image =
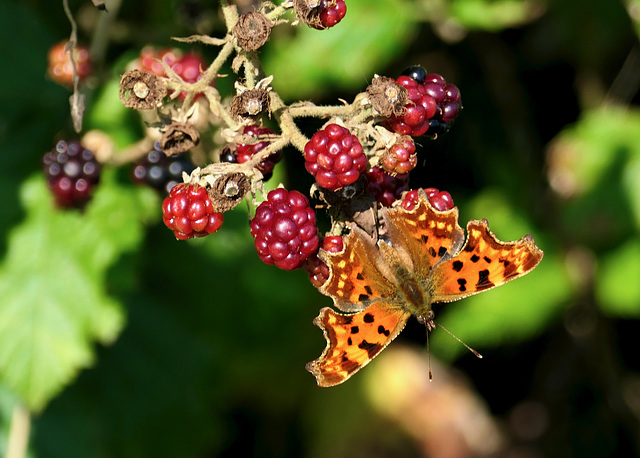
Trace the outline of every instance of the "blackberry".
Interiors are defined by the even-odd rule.
[[[362,147],[357,137],[351,134],[348,129],[336,124],[330,124],[323,129],[315,133],[305,147],[304,153],[306,170],[314,176],[319,186],[334,191],[342,188],[355,182],[366,168],[367,160]]]
[[[70,55],[65,49],[67,42],[63,41],[53,45],[49,50],[47,55],[48,61],[48,67],[47,71],[52,80],[60,84],[68,86],[73,85],[73,70]],[[93,70],[93,65],[90,58],[89,48],[83,45],[77,44],[73,52],[73,56],[75,60],[76,70],[79,80],[81,81],[92,74]]]
[[[244,163],[250,160],[252,156],[258,153],[268,145],[269,141],[262,141],[252,144],[238,144],[236,150],[237,163]],[[273,170],[275,166],[282,158],[282,150],[279,150],[268,157],[259,164],[258,164],[257,168],[263,175],[265,181],[269,179],[272,175]],[[271,135],[276,133],[273,130],[254,125],[244,127],[243,134],[252,136],[257,138],[262,135]]]
[[[278,267],[285,270],[292,270],[303,266],[304,262],[318,250],[318,233],[314,211],[310,208],[308,199],[297,191],[288,191],[282,188],[278,188],[269,192],[266,200],[259,205],[253,218],[250,223],[251,234],[255,239],[255,246],[261,260],[268,264],[274,264]]]
[[[404,70],[400,75],[406,76],[412,79],[421,85],[424,84],[427,73],[425,69],[421,66],[415,65],[417,66],[411,66]]]
[[[372,167],[371,170],[365,173],[366,181],[366,192],[374,196],[375,200],[379,202],[384,206],[390,207],[395,201],[401,197],[402,193],[408,189],[408,175],[403,175],[391,176],[379,167]]]
[[[435,116],[430,120],[429,133],[435,135],[447,132],[450,128],[462,109],[460,89],[452,84],[447,84],[444,78],[440,74],[431,73],[426,76],[425,81],[425,91],[435,99],[437,104],[437,110]]]
[[[381,167],[388,173],[393,176],[406,174],[414,168],[417,164],[417,155],[415,151],[415,142],[408,136],[403,136],[394,144],[384,152],[380,160],[379,165]]]
[[[311,257],[308,258],[305,264],[305,269],[311,283],[317,288],[321,287],[329,277],[330,273],[329,267],[314,253]],[[343,240],[341,236],[325,236],[322,245],[322,249],[330,253],[336,253],[341,252],[344,248]]]
[[[82,207],[90,198],[91,193],[95,185],[99,182],[101,167],[90,150],[86,149],[77,141],[67,142],[63,140],[58,142],[53,150],[45,154],[42,161],[43,165],[43,170],[48,181],[48,185],[54,195],[56,204],[60,207],[66,208],[73,207]]]
[[[173,187],[169,196],[164,199],[162,207],[163,221],[168,228],[174,231],[175,237],[180,240],[205,236],[215,232],[222,226],[224,218],[223,214],[215,211],[205,188],[196,184],[181,183]]]
[[[183,155],[175,155],[168,158],[161,150],[157,141],[153,149],[143,158],[135,163],[131,171],[131,178],[134,183],[148,185],[164,193],[169,193],[175,185],[182,182],[182,172],[190,173],[195,167],[189,159]]]
[[[408,102],[405,106],[406,110],[403,116],[392,116],[388,122],[389,127],[394,131],[403,135],[418,136],[424,135],[429,127],[429,120],[436,114],[437,108],[437,104],[435,99],[425,91],[425,86],[408,76],[403,75],[397,78],[396,82],[408,90]]]
[[[454,206],[453,200],[450,194],[445,191],[440,191],[436,188],[427,188],[422,191],[424,191],[432,207],[439,211],[446,211],[451,210]],[[419,197],[419,190],[411,190],[403,198],[401,205],[404,209],[410,211],[414,209],[418,203]]]
[[[346,14],[346,5],[344,0],[321,0],[318,7],[320,11],[319,18],[323,27],[314,27],[320,29],[329,28],[334,26],[342,20]]]

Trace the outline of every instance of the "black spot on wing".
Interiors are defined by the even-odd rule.
[[[352,326],[350,331],[352,335],[353,334],[357,334],[359,331],[359,327],[357,326]]]
[[[421,235],[421,239],[423,243],[427,243],[429,238],[427,235]]]
[[[495,286],[489,279],[489,270],[486,270],[486,269],[479,272],[479,278],[476,287],[479,290],[481,290],[489,288]]]
[[[366,294],[372,295],[373,293],[373,292],[370,286],[369,285],[365,285],[365,287],[364,287],[366,292],[368,293]]]
[[[476,263],[480,258],[475,254],[470,258],[473,263]]]
[[[360,294],[358,298],[359,303],[360,302],[368,301],[370,296],[366,294]]]
[[[377,343],[370,343],[365,340],[361,340],[363,341],[358,345],[359,348],[367,351],[369,358],[373,358],[382,348],[382,345]]]
[[[356,277],[359,280],[364,280],[365,278],[361,272],[359,272]]]
[[[436,257],[437,254],[434,248],[433,247],[429,247],[428,251],[429,253],[432,257]]]
[[[485,256],[483,258],[486,263],[491,263],[492,261],[489,257]]]
[[[463,292],[466,291],[466,283],[467,283],[466,279],[462,278],[461,278],[457,280],[457,281],[459,285],[459,291]]]
[[[462,268],[464,263],[458,260],[457,260],[452,263],[452,267],[454,271],[459,272]]]
[[[439,257],[443,257],[447,252],[447,248],[442,246],[443,247],[440,247],[438,251],[438,255]]]
[[[370,313],[366,313],[363,318],[364,322],[368,323],[372,323],[374,320],[374,316]]]
[[[390,334],[390,331],[385,328],[385,327],[381,325],[379,326],[378,327],[378,333],[381,334],[385,335],[387,338]]]

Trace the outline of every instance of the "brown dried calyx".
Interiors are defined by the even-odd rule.
[[[269,108],[269,91],[264,88],[254,88],[256,89],[247,90],[233,97],[230,103],[230,114],[234,117],[252,117],[261,114]]]
[[[406,89],[392,79],[384,76],[376,76],[370,86],[367,87],[366,92],[373,108],[385,117],[396,116],[402,116],[406,110],[405,106],[408,100],[408,93]]]
[[[198,144],[200,139],[198,131],[190,124],[178,122],[174,122],[167,127],[159,142],[160,149],[168,156],[179,154],[185,152],[194,147]]]
[[[240,172],[234,172],[218,177],[209,189],[208,193],[215,212],[225,212],[233,208],[239,204],[250,189],[251,185],[250,179],[244,174]]]
[[[119,96],[124,106],[128,108],[147,110],[156,108],[167,94],[167,89],[164,81],[153,73],[135,69],[125,72],[121,78]]]
[[[251,12],[241,15],[232,30],[232,34],[236,39],[240,47],[247,51],[254,51],[264,45],[269,38],[273,24],[264,14],[257,12]]]
[[[297,19],[315,29],[322,30],[326,28],[320,19],[321,7],[321,0],[294,0],[293,4]]]

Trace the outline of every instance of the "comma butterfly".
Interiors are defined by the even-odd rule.
[[[367,364],[401,332],[410,316],[414,315],[431,330],[435,327],[431,305],[435,302],[451,302],[493,288],[530,272],[542,259],[543,253],[535,244],[530,234],[514,242],[502,242],[489,230],[487,220],[472,220],[467,225],[468,239],[458,223],[458,208],[440,212],[433,208],[424,192],[420,189],[417,205],[409,211],[401,207],[385,208],[381,210],[383,227],[386,232],[377,242],[359,227],[351,224],[349,234],[344,237],[344,250],[337,253],[320,252],[320,257],[330,267],[330,276],[318,290],[334,300],[335,307],[345,313],[339,313],[328,307],[322,308],[314,323],[323,330],[327,345],[320,357],[306,365],[306,369],[314,375],[319,386],[326,387],[342,383]]]

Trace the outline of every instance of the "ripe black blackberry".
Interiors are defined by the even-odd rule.
[[[45,154],[43,158],[43,170],[48,180],[48,185],[54,195],[56,204],[61,208],[82,207],[89,200],[94,187],[99,182],[101,167],[90,150],[86,149],[77,141],[68,142],[61,139],[52,151]]]
[[[167,157],[160,148],[158,142],[156,142],[153,150],[135,164],[134,165],[131,172],[131,178],[134,183],[147,185],[168,194],[175,185],[182,182],[182,172],[190,173],[195,167],[189,159],[183,155],[178,155]]]

